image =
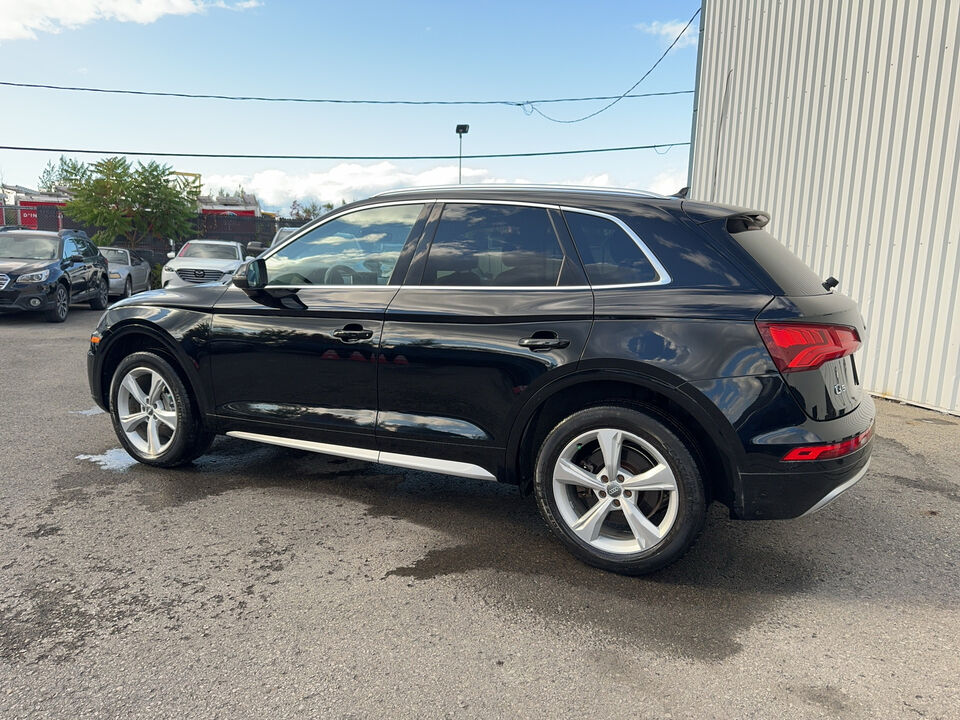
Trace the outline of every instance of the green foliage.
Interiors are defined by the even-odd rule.
[[[314,201],[302,204],[298,201],[294,200],[290,209],[290,218],[304,221],[313,219],[333,210],[334,206],[330,203],[321,204]]]
[[[90,169],[86,163],[61,155],[58,162],[49,161],[38,179],[38,185],[41,190],[51,191],[58,187],[72,189],[84,183],[89,179]]]
[[[67,214],[80,222],[102,228],[92,239],[99,245],[111,244],[117,236],[125,237],[131,247],[136,247],[142,239],[149,236],[179,239],[192,233],[191,221],[196,215],[197,188],[180,176],[175,175],[170,167],[152,161],[146,164],[139,161],[135,167],[123,157],[110,157],[92,164],[86,177],[73,188],[74,196],[65,209]]]

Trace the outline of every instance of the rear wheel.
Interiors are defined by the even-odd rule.
[[[675,433],[652,415],[626,407],[602,406],[578,412],[562,422],[548,434],[539,452],[534,485],[538,506],[548,526],[572,553],[589,564],[619,573],[637,575],[652,572],[678,560],[694,542],[703,527],[706,509],[705,495],[699,470],[688,449]]]
[[[107,277],[103,276],[99,278],[96,288],[96,294],[89,304],[92,309],[97,310],[102,310],[106,309],[109,303],[109,286]]]
[[[172,467],[188,463],[206,452],[214,438],[214,434],[204,431],[185,385],[175,370],[164,358],[149,352],[138,352],[121,361],[114,372],[110,393],[111,416],[116,433],[123,446],[132,457],[145,464],[161,467]]]
[[[52,307],[44,313],[45,319],[49,322],[60,323],[66,320],[69,310],[69,291],[65,284],[59,282],[54,292],[53,303]]]

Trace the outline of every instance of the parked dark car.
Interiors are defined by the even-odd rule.
[[[863,477],[868,468],[875,405],[862,388],[856,354],[865,326],[853,300],[827,289],[812,271],[763,229],[769,219],[762,212],[630,192],[566,188],[477,186],[422,189],[383,194],[339,209],[241,268],[228,286],[185,287],[119,302],[107,312],[90,341],[88,379],[96,402],[111,413],[120,442],[140,462],[163,467],[185,464],[205,452],[215,434],[469,478],[499,480],[533,493],[547,525],[576,556],[599,567],[639,575],[677,560],[700,534],[708,504],[719,501],[740,519],[793,518],[818,509]]]
[[[89,302],[91,308],[102,310],[108,305],[108,265],[96,247],[82,231],[63,230],[58,233],[33,230],[0,230],[0,311],[41,311],[49,322],[62,322],[66,319],[71,303]]]

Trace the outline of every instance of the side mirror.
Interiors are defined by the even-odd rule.
[[[167,258],[172,259],[176,257],[175,253],[172,251],[171,251],[166,254]]]
[[[263,252],[266,248],[262,243],[256,242],[249,242],[246,247],[246,252],[252,256],[256,256]]]
[[[246,291],[255,291],[263,289],[266,285],[267,275],[265,261],[261,259],[253,259],[238,268],[233,277],[233,284],[237,287]]]
[[[74,263],[83,262],[84,260],[83,256],[78,254],[73,254],[75,255],[71,255],[68,259],[69,261]]]

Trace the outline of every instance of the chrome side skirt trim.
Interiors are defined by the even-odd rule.
[[[812,507],[799,517],[805,517],[816,512],[832,502],[843,493],[849,489],[863,478],[868,470],[872,461],[872,457],[861,470],[851,478],[832,490]]]
[[[478,465],[448,460],[402,454],[288,438],[241,431],[228,431],[226,435],[237,438],[258,442],[370,462],[377,462],[388,465],[474,479],[496,480],[494,475]]]

